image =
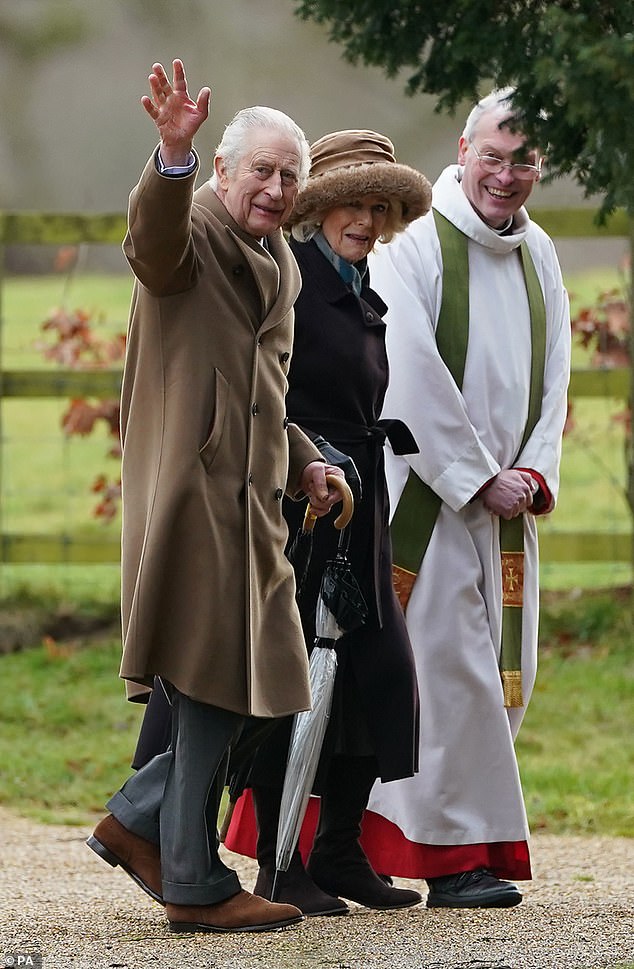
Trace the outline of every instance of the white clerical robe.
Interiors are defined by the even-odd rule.
[[[443,287],[441,252],[431,211],[378,251],[370,260],[373,285],[388,304],[387,334],[390,380],[382,417],[403,419],[415,436],[420,453],[403,457],[386,454],[392,510],[396,507],[410,467],[443,498],[440,512],[407,609],[407,624],[416,658],[421,704],[419,772],[415,777],[374,786],[368,809],[395,823],[409,841],[433,845],[456,845],[527,840],[528,828],[514,742],[525,708],[504,709],[499,668],[502,600],[498,518],[472,497],[499,470],[514,466],[537,471],[555,499],[558,491],[561,439],[566,413],[570,358],[570,327],[568,302],[552,240],[520,209],[511,235],[498,235],[477,216],[459,185],[460,168],[450,165],[433,188],[433,206],[468,236],[470,321],[468,346],[462,391],[457,388],[438,353],[435,338]],[[544,385],[541,415],[527,443],[518,456],[528,414],[531,353],[530,314],[518,247],[526,239],[544,296],[547,323]],[[522,642],[522,684],[525,705],[529,702],[537,666],[538,588],[538,550],[535,517],[527,513],[525,520],[524,608]]]

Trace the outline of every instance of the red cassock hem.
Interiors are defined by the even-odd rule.
[[[526,841],[455,845],[433,845],[410,842],[396,824],[373,812],[365,811],[360,842],[376,872],[412,879],[425,879],[485,867],[498,877],[516,880],[531,880],[531,871],[529,849]],[[248,789],[237,802],[224,846],[233,851],[251,857],[256,857],[256,827],[251,793]],[[311,796],[300,834],[299,846],[304,862],[308,858],[317,824],[319,811],[319,799]]]

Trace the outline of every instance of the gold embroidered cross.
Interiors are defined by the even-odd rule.
[[[523,603],[524,557],[523,552],[501,552],[503,606],[521,607]]]

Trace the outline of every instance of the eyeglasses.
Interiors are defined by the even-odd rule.
[[[470,144],[474,151],[482,168],[488,173],[496,175],[500,173],[504,167],[509,168],[514,177],[523,180],[536,180],[541,173],[542,165],[542,159],[540,158],[537,165],[506,162],[494,155],[490,154],[481,154],[477,149],[474,144]]]

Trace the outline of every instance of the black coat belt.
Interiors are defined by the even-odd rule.
[[[350,444],[359,444],[365,441],[371,441],[378,447],[383,445],[386,439],[390,441],[394,453],[398,455],[418,453],[419,449],[411,432],[405,423],[397,419],[383,419],[371,426],[342,421],[324,419],[317,421],[313,418],[308,419],[293,415],[293,421],[301,427],[313,429],[327,439],[336,441],[338,446],[344,447]]]

